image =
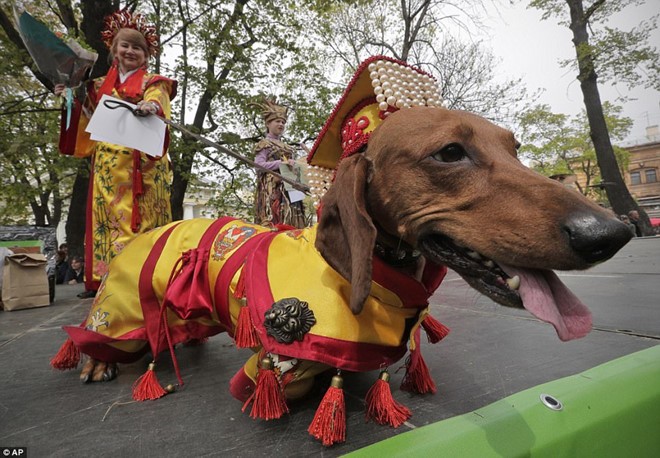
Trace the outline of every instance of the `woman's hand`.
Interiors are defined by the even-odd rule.
[[[53,91],[56,96],[61,96],[66,88],[67,87],[63,84],[56,84],[54,87]]]
[[[141,111],[144,113],[152,114],[156,114],[158,111],[158,107],[154,102],[146,101],[140,101],[137,105],[137,110]]]

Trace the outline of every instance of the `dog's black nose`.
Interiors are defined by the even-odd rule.
[[[564,229],[568,235],[571,248],[587,263],[592,264],[604,261],[610,258],[632,238],[631,232],[625,224],[616,219],[603,217],[589,213],[580,213],[569,216],[564,225]]]

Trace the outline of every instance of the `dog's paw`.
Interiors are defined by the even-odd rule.
[[[184,346],[189,347],[201,346],[207,343],[208,339],[207,337],[199,339],[195,339],[193,338],[189,339],[183,343]]]
[[[89,357],[84,364],[80,376],[81,383],[98,382],[102,382],[109,381],[117,377],[117,363],[108,363],[99,361]]]

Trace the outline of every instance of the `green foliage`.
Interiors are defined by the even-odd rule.
[[[113,1],[113,5],[134,8],[145,14],[159,28],[163,54],[149,65],[151,70],[179,80],[178,94],[173,103],[173,119],[187,128],[248,157],[253,157],[253,145],[264,133],[262,122],[249,103],[273,95],[292,109],[284,139],[293,144],[303,142],[310,147],[358,63],[369,55],[382,53],[405,59],[414,64],[421,64],[439,77],[448,103],[453,107],[471,110],[499,120],[510,118],[510,108],[525,95],[519,80],[493,83],[494,58],[478,44],[462,44],[450,38],[447,23],[465,30],[478,23],[476,19],[481,0],[471,0],[457,4],[440,0],[408,0],[401,2],[389,0],[298,0],[274,2],[270,0],[135,0],[128,2]],[[218,213],[251,213],[255,174],[252,169],[172,129],[170,154],[175,172],[175,186],[182,196],[188,183],[210,182],[218,188],[217,195],[212,200]],[[30,122],[14,119],[14,133],[20,124],[21,145],[31,145],[49,139],[38,149],[44,157],[63,162],[52,180],[60,195],[65,199],[72,160],[55,155],[58,113],[45,111],[38,127],[36,115]],[[35,1],[23,2],[54,29],[76,36],[101,21],[90,4],[68,1],[43,3]],[[28,83],[43,92],[20,61],[6,59],[0,65],[7,66],[3,75],[21,75],[21,85],[9,92],[22,93]],[[26,201],[15,200],[34,194],[19,190],[19,184],[7,180],[17,198],[0,197],[17,209]],[[72,8],[72,21],[60,24],[61,14],[53,14],[63,6]],[[43,109],[56,109],[54,97],[46,97],[39,101]],[[16,48],[4,39],[3,48],[7,55],[16,54]],[[40,172],[42,183],[27,179],[33,188],[48,189]],[[473,17],[468,25],[455,18],[460,15]],[[100,44],[88,39],[102,55]],[[44,160],[43,168],[56,166]],[[53,215],[55,203],[52,199],[50,205]]]
[[[188,128],[249,156],[254,143],[263,133],[263,127],[248,104],[264,95],[276,95],[293,110],[286,135],[294,142],[306,141],[310,146],[340,89],[326,87],[324,75],[326,68],[304,30],[316,15],[332,10],[338,2],[314,1],[273,2],[264,0],[215,1],[211,0],[189,1],[155,0],[131,2],[131,6],[146,14],[159,28],[164,54],[151,65],[151,69],[179,80],[179,96],[174,102],[174,119],[186,124]],[[252,203],[246,197],[254,183],[254,172],[213,151],[216,162],[210,162],[200,155],[205,146],[173,130],[170,153],[180,188],[185,188],[185,183],[207,175],[219,187],[222,200],[218,207],[232,213],[226,205],[236,205],[235,211],[247,208]],[[56,30],[66,30],[48,7],[25,2],[29,10]],[[25,207],[28,194],[12,181],[5,180],[18,199],[3,198],[6,211]],[[54,154],[58,119],[57,113],[45,113],[45,120],[50,120],[49,133],[48,153]],[[2,61],[33,84],[34,80],[24,69],[20,61]],[[75,10],[79,20],[85,20],[87,24],[98,23],[101,18],[83,17]],[[13,45],[4,39],[4,48],[9,54],[16,53]],[[21,141],[25,143],[32,141],[26,128],[21,134]],[[68,31],[73,34],[79,27],[73,27]],[[29,181],[36,190],[35,179]]]
[[[542,9],[544,19],[554,16],[559,17],[560,23],[570,28],[575,46],[577,75],[583,95],[585,108],[588,113],[590,138],[593,142],[598,164],[602,168],[598,172],[604,179],[602,185],[609,203],[617,214],[623,214],[638,207],[623,180],[621,150],[613,147],[610,140],[617,134],[607,131],[617,126],[611,126],[605,112],[608,107],[601,105],[598,84],[599,79],[615,85],[620,82],[630,87],[642,84],[648,87],[659,88],[659,56],[657,49],[648,44],[651,32],[656,28],[657,15],[630,31],[623,31],[611,26],[617,22],[616,14],[628,6],[642,4],[644,0],[624,0],[616,1],[592,0],[533,0],[529,6]],[[593,177],[593,183],[598,184],[599,174],[592,172],[590,152],[585,147],[582,151],[582,164],[588,164],[583,168],[587,179],[587,187]],[[640,224],[643,233],[650,232],[650,222],[642,211]],[[563,65],[571,64],[570,60]]]
[[[268,96],[277,96],[279,102],[289,106],[292,112],[285,135],[294,143],[313,140],[338,94],[338,89],[328,89],[325,79],[325,65],[309,38],[306,26],[319,11],[328,11],[330,3],[305,1],[277,2],[257,0],[244,2],[225,1],[207,2],[185,2],[186,8],[182,11],[175,10],[173,2],[160,2],[176,13],[178,20],[173,22],[172,35],[164,40],[177,57],[169,67],[167,58],[162,59],[163,73],[177,76],[180,96],[173,105],[180,114],[178,120],[192,130],[245,156],[251,156],[254,143],[263,136],[264,126],[250,103]],[[228,203],[235,204],[234,212],[243,211],[254,184],[254,172],[217,152],[211,151],[217,162],[210,162],[200,155],[202,149],[200,143],[181,136],[169,149],[180,179],[189,180],[197,175],[218,184],[221,199],[216,199],[218,211],[225,210]],[[161,35],[166,36],[169,31],[163,30]]]
[[[607,27],[594,33],[592,40],[593,55],[596,62],[596,71],[603,80],[624,84],[631,88],[640,85],[660,91],[660,63],[657,49],[648,44],[650,32],[657,28],[657,15],[643,22],[637,27],[627,32]]]
[[[613,15],[621,11],[627,7],[643,4],[646,0],[615,0],[617,1],[590,0],[584,1],[580,0],[583,9],[592,21],[605,21]],[[529,8],[535,8],[543,11],[542,19],[546,20],[552,17],[556,17],[560,20],[560,24],[568,26],[570,21],[569,16],[568,0],[533,0],[529,2]]]
[[[585,111],[573,117],[564,114],[553,113],[548,105],[538,105],[523,112],[519,118],[520,131],[518,135],[522,145],[519,151],[522,159],[529,161],[533,169],[546,176],[558,174],[573,174],[582,175],[586,180],[586,186],[594,186],[601,182],[600,170],[598,168],[596,154],[590,135],[590,129]],[[632,119],[621,116],[622,107],[605,102],[603,106],[606,121],[612,140],[621,141],[626,138],[632,126]],[[628,169],[629,154],[625,149],[615,146],[615,154],[621,173]],[[597,188],[579,186],[582,194],[597,195],[602,198]]]
[[[327,16],[327,20],[319,21],[316,41],[324,42],[327,59],[338,63],[351,74],[360,62],[370,55],[383,54],[417,65],[433,74],[441,85],[443,98],[448,107],[467,110],[506,124],[511,123],[516,105],[528,96],[521,79],[497,80],[494,70],[497,60],[482,43],[459,39],[460,31],[469,35],[472,28],[482,26],[479,22],[481,1],[448,2],[443,0],[371,0],[337,7]]]
[[[613,84],[624,84],[629,88],[639,85],[660,90],[660,55],[656,47],[649,44],[651,33],[657,29],[658,15],[646,19],[630,30],[624,31],[612,26],[616,14],[627,8],[643,4],[643,0],[594,1],[532,0],[529,6],[543,11],[543,19],[557,17],[561,25],[570,26],[568,3],[582,5],[584,21],[588,24],[590,36],[588,42],[578,44],[576,55],[578,60],[588,55],[593,62],[595,72],[601,81],[607,81]],[[559,62],[564,67],[578,67],[576,58]]]
[[[56,225],[62,216],[64,202],[72,186],[74,160],[57,154],[56,147],[59,126],[59,103],[24,67],[24,56],[18,52],[5,33],[0,31],[0,203],[0,223],[35,223],[39,225]]]

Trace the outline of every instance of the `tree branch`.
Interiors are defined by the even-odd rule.
[[[395,50],[390,44],[383,42],[372,41],[366,40],[365,44],[383,47],[384,48],[388,50],[392,53],[394,58],[396,59],[405,61],[406,59]]]
[[[590,18],[598,9],[601,6],[605,3],[605,0],[598,0],[592,4],[584,13],[584,17],[583,18],[585,22],[588,22]]]

